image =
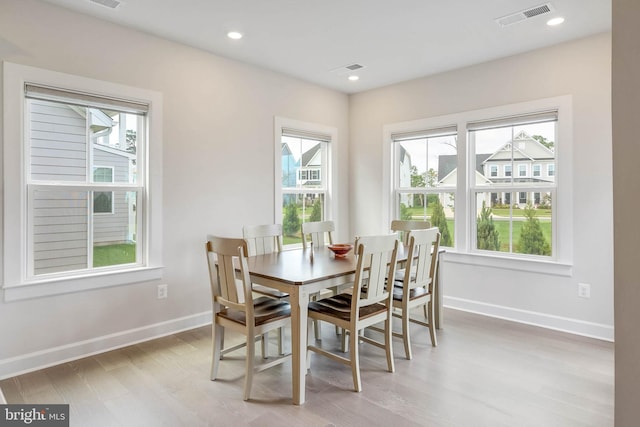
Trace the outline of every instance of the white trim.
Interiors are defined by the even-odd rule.
[[[493,268],[497,268],[503,270],[511,270],[565,277],[572,277],[573,273],[573,265],[551,261],[546,257],[542,257],[535,259],[530,256],[526,256],[516,257],[516,255],[508,257],[500,256],[500,253],[491,253],[488,251],[481,253],[461,253],[451,249],[447,249],[446,254],[446,258],[442,262]]]
[[[158,92],[5,62],[3,66],[3,113],[4,133],[3,137],[4,163],[4,228],[3,277],[2,285],[5,290],[5,301],[57,294],[55,288],[63,293],[138,282],[141,276],[158,278],[161,274],[162,258],[162,115],[163,105],[162,94]],[[25,130],[24,109],[25,101],[24,86],[26,82],[35,83],[101,96],[121,98],[124,94],[127,99],[149,105],[147,128],[143,130],[149,144],[152,138],[153,151],[143,147],[138,154],[142,160],[138,166],[139,178],[145,184],[148,196],[146,207],[140,206],[137,212],[143,241],[139,240],[137,260],[146,259],[145,268],[107,269],[91,274],[69,279],[65,284],[60,280],[47,291],[43,290],[46,280],[27,283],[27,259],[28,243],[25,217],[27,197],[23,190],[25,186],[23,139]],[[141,247],[145,250],[144,254],[140,253]],[[26,287],[18,292],[19,286]]]
[[[5,285],[3,289],[5,302],[16,301],[26,299],[50,296],[114,286],[118,286],[162,279],[163,266],[153,267],[131,268],[126,270],[120,269],[116,271],[110,270],[105,268],[106,271],[93,270],[92,274],[76,277],[47,278],[47,279],[14,285]]]
[[[614,327],[609,325],[591,322],[565,317],[530,311],[460,298],[448,296],[444,296],[444,305],[446,308],[464,311],[487,316],[545,328],[573,334],[602,340],[612,342],[614,341]]]
[[[120,348],[155,339],[165,336],[211,324],[212,312],[208,311],[200,313],[153,324],[120,332],[30,353],[15,357],[0,359],[0,380],[71,361]]]

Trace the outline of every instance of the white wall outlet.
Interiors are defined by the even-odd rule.
[[[578,283],[578,296],[584,298],[590,298],[590,284],[584,283]]]
[[[157,299],[163,299],[167,298],[168,294],[168,285],[166,284],[161,284],[157,286]]]

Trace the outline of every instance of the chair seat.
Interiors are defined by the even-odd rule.
[[[255,322],[256,326],[259,326],[269,322],[286,318],[290,316],[291,312],[291,307],[288,301],[280,300],[267,297],[260,297],[254,300],[254,308]],[[240,324],[246,325],[246,320],[245,313],[240,311],[227,309],[225,308],[218,313],[219,316]]]
[[[256,293],[277,299],[281,299],[289,297],[289,293],[282,292],[276,289],[260,285],[254,284],[252,286],[252,291]]]
[[[409,294],[409,299],[411,300],[422,297],[429,294],[429,290],[424,287],[418,287],[416,288],[410,289]],[[397,282],[394,286],[393,293],[393,299],[397,301],[402,301],[403,295],[404,293],[402,285],[398,285]]]
[[[342,320],[349,321],[351,316],[351,305],[352,295],[347,293],[342,293],[337,295],[319,300],[309,302],[308,311],[326,314],[332,317],[338,318]],[[387,310],[384,304],[377,303],[360,308],[360,319],[364,319]]]

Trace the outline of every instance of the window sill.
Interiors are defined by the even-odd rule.
[[[125,271],[113,272],[106,272],[98,274],[75,277],[58,278],[4,286],[4,301],[8,302],[42,297],[46,297],[70,293],[142,282],[161,279],[163,267],[144,267]]]
[[[442,256],[442,262],[503,269],[536,273],[567,277],[572,277],[572,265],[556,261],[536,260],[530,259],[512,258],[482,254],[476,254],[453,252],[448,249]]]

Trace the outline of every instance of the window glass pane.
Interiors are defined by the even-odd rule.
[[[282,217],[283,233],[283,245],[302,243],[301,228],[301,223],[306,222],[325,221],[324,208],[325,202],[324,193],[283,193]]]
[[[136,152],[145,116],[103,109],[82,107],[70,104],[36,99],[30,99],[29,103],[30,133],[30,158],[31,180],[38,181],[88,182],[90,178],[87,168],[89,155],[93,164],[109,165],[114,168],[113,181],[98,181],[103,182],[136,183]],[[87,147],[91,148],[90,154]]]
[[[475,150],[475,162],[477,174],[474,185],[517,184],[529,184],[533,182],[542,182],[553,183],[553,179],[555,167],[555,147],[556,121],[550,122],[510,126],[472,131],[469,132],[469,138]],[[540,165],[546,165],[548,173],[546,177],[540,177]],[[494,165],[498,167],[498,173],[496,177]],[[529,176],[528,170],[533,170],[533,176]]]
[[[88,207],[88,191],[39,190],[34,192],[32,200],[33,230],[33,259],[35,275],[72,271],[87,268],[88,262],[88,240],[89,234]]]
[[[137,219],[137,192],[115,191],[110,193],[113,198],[113,215],[106,216],[102,215],[94,215],[93,220],[93,267],[99,267],[135,263],[136,259]]]
[[[90,264],[89,243],[93,241],[92,266],[97,267],[136,263],[137,216],[136,214],[137,192],[117,191],[107,193],[112,197],[113,215],[105,216],[96,213],[89,222],[88,212],[90,191],[35,190],[33,194],[33,248],[34,274],[38,275],[87,269]]]
[[[409,188],[451,186],[456,186],[457,149],[456,142],[456,135],[440,136],[395,142],[397,146],[396,170],[399,188]]]
[[[441,246],[454,247],[454,217],[455,197],[455,193],[423,193],[399,192],[398,205],[399,219],[404,220],[425,220],[430,222],[432,227],[438,227],[441,233]]]
[[[476,227],[477,233],[476,248],[482,250],[533,255],[552,256],[552,224],[551,220],[552,210],[551,203],[552,197],[550,192],[500,192],[496,193],[478,192],[476,196]],[[509,200],[518,200],[519,203],[511,204]],[[539,203],[535,202],[540,199]]]
[[[283,136],[281,145],[282,183],[282,188],[305,188],[322,189],[326,188],[325,168],[326,146],[327,142],[286,136]]]
[[[138,145],[141,141],[143,134],[141,125],[144,117],[135,114],[89,108],[89,115],[95,122],[99,117],[104,121],[110,120],[108,129],[96,128],[91,128],[90,133],[93,165],[110,166],[113,170],[113,176],[111,181],[97,181],[94,175],[94,182],[109,182],[133,184],[137,182],[137,159]]]

